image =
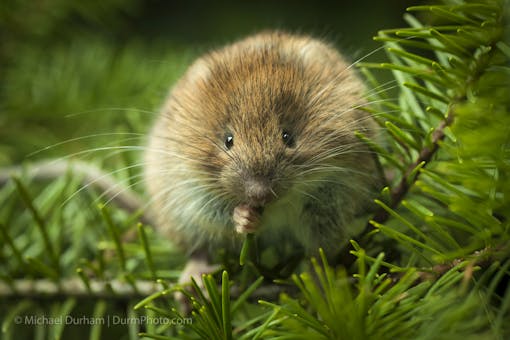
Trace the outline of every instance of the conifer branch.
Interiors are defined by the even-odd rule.
[[[35,163],[27,167],[26,172],[23,166],[16,166],[0,168],[0,188],[5,185],[15,176],[25,176],[36,181],[51,181],[65,176],[71,172],[76,178],[80,178],[82,188],[94,188],[103,194],[106,201],[112,201],[117,204],[120,208],[133,214],[141,211],[140,221],[145,224],[152,224],[151,218],[144,208],[145,205],[139,194],[135,193],[132,189],[123,185],[109,173],[89,163],[76,160],[71,161],[59,159],[54,160],[50,159]]]
[[[473,269],[476,265],[482,268],[486,268],[496,260],[504,260],[508,255],[509,250],[510,252],[509,243],[493,247],[488,247],[478,250],[463,258],[457,258],[448,262],[435,265],[427,270],[423,269],[418,272],[419,278],[417,283],[427,281],[434,281],[465,261],[469,262],[462,270],[465,276],[465,280],[472,279]]]
[[[126,282],[115,279],[111,281],[97,280],[88,280],[88,286],[79,278],[61,279],[57,284],[54,280],[44,279],[20,279],[14,280],[8,283],[0,282],[0,297],[5,298],[48,298],[52,299],[57,298],[68,298],[72,297],[76,298],[95,299],[99,298],[106,299],[116,299],[125,300],[141,298],[159,291],[161,287],[156,282],[152,281],[136,280],[136,290],[131,283]]]
[[[393,188],[390,193],[391,200],[389,207],[393,209],[397,207],[410,189],[413,183],[418,179],[420,172],[414,173],[414,178],[410,178],[416,168],[423,163],[425,167],[431,160],[434,155],[438,150],[440,142],[444,139],[445,135],[444,129],[452,124],[454,115],[451,109],[450,109],[445,118],[433,132],[431,137],[431,145],[423,147],[415,161],[409,165],[404,175],[396,187]],[[381,207],[374,213],[373,218],[367,224],[365,228],[364,234],[371,228],[374,222],[381,224],[385,222],[388,219],[389,215],[388,211]]]
[[[155,281],[137,279],[134,287],[132,283],[117,279],[109,281],[94,279],[88,279],[86,284],[78,277],[63,279],[58,282],[48,279],[18,279],[7,282],[0,282],[0,298],[5,299],[9,298],[14,299],[24,298],[43,299],[55,299],[78,298],[90,300],[99,299],[119,300],[126,301],[134,299],[141,299],[161,291],[163,289],[161,285]],[[259,287],[253,292],[252,296],[258,299],[276,299],[281,292],[291,293],[297,290],[292,286],[284,286],[272,284],[266,284]],[[243,294],[244,290],[237,286],[230,287],[230,296],[235,299]]]

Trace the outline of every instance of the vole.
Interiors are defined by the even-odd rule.
[[[150,133],[146,156],[145,177],[158,230],[191,254],[191,259],[183,273],[181,282],[212,268],[203,254],[221,244],[230,244],[234,247],[242,241],[241,234],[256,233],[264,244],[279,244],[283,239],[311,254],[321,247],[332,257],[348,239],[350,224],[355,216],[366,211],[381,183],[382,176],[375,155],[355,135],[356,130],[373,139],[378,128],[370,115],[362,111],[364,87],[353,69],[333,47],[323,41],[304,35],[295,35],[282,32],[263,32],[208,53],[196,60],[171,90]]]

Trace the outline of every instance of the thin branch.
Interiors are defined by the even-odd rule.
[[[8,283],[0,282],[0,297],[5,298],[67,298],[71,297],[91,299],[98,298],[128,300],[134,298],[141,298],[161,290],[161,286],[154,281],[136,280],[136,291],[131,284],[127,282],[116,280],[109,281],[97,280],[89,280],[89,287],[79,278],[72,278],[68,279],[64,279],[59,282],[47,279],[20,279],[14,280]]]
[[[447,113],[445,118],[432,133],[430,147],[426,146],[421,150],[416,160],[409,165],[398,185],[392,189],[390,193],[391,200],[389,207],[393,209],[399,205],[410,189],[413,183],[415,183],[421,172],[417,172],[412,180],[409,178],[417,166],[423,162],[425,167],[432,159],[432,158],[439,149],[439,144],[445,137],[445,128],[451,125],[453,122],[454,117],[452,109],[452,105]],[[367,222],[364,229],[360,234],[362,237],[359,242],[363,246],[367,241],[366,237],[362,235],[368,235],[369,231],[373,228],[372,221],[381,224],[387,221],[389,217],[389,213],[380,206],[375,212],[372,219]],[[352,248],[348,245],[342,249],[336,258],[336,261],[348,267],[352,264],[355,258],[351,256],[350,252]]]
[[[476,251],[464,258],[458,258],[448,262],[440,264],[438,264],[427,270],[422,270],[418,271],[419,277],[416,284],[426,281],[435,281],[455,267],[465,261],[470,261],[462,270],[464,273],[464,282],[472,279],[474,268],[476,266],[486,268],[492,264],[496,260],[502,260],[507,258],[510,250],[509,243],[505,243],[498,246],[484,248]]]
[[[434,155],[439,150],[439,144],[445,137],[444,129],[453,123],[453,113],[450,109],[446,117],[433,132],[431,140],[432,145],[429,147],[425,146],[420,152],[419,155],[415,161],[409,165],[404,175],[397,186],[390,191],[391,200],[389,207],[393,209],[398,206],[411,188],[412,183],[415,183],[421,173],[418,171],[412,180],[409,179],[415,168],[423,162],[425,165],[429,163]],[[384,209],[381,206],[374,214],[372,221],[381,224],[385,222],[389,217],[389,213]],[[361,234],[366,234],[366,232],[372,228],[372,224],[370,220],[366,226],[364,232]]]
[[[147,280],[135,280],[136,291],[131,283],[118,280],[105,281],[101,280],[88,280],[88,286],[79,278],[69,278],[57,282],[47,279],[19,279],[8,282],[0,282],[0,298],[4,299],[9,298],[19,299],[20,298],[51,299],[59,298],[64,299],[72,297],[80,299],[97,299],[126,300],[141,299],[158,292],[164,289],[161,284]],[[276,299],[282,291],[290,293],[296,289],[292,286],[280,286],[273,284],[267,284],[260,287],[253,292],[252,296],[257,299]],[[230,294],[232,298],[238,298],[244,291],[236,286],[232,286]]]
[[[33,180],[40,181],[54,180],[64,176],[71,172],[81,178],[81,185],[84,187],[91,187],[95,188],[104,194],[106,200],[111,200],[116,203],[119,207],[131,213],[135,213],[141,211],[145,205],[139,195],[130,189],[122,185],[112,176],[101,169],[89,163],[73,160],[71,161],[58,159],[56,160],[45,160],[28,166],[26,170],[21,166],[16,166],[0,169],[0,187],[4,186],[14,176],[20,176],[25,175]],[[140,218],[143,224],[153,224],[145,208]]]

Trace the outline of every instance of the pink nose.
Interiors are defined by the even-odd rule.
[[[256,207],[261,207],[270,202],[274,197],[271,187],[270,183],[268,180],[261,178],[251,178],[246,180],[245,185],[245,194],[249,205]]]

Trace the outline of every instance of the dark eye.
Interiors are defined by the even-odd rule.
[[[224,142],[225,146],[228,150],[231,149],[234,143],[234,139],[232,134],[231,133],[227,133],[225,136],[225,140]]]
[[[282,139],[285,144],[289,147],[293,147],[294,145],[294,140],[292,136],[289,132],[285,131],[283,131],[282,134]]]

